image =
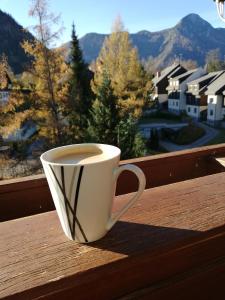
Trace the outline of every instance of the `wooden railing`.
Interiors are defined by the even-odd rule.
[[[204,176],[225,171],[223,167],[214,160],[215,156],[225,156],[225,143],[217,146],[208,146],[189,150],[174,152],[167,154],[158,155],[124,161],[120,164],[133,163],[140,167],[144,172],[146,176],[147,182],[146,188],[150,188]],[[44,175],[37,175],[28,177],[4,181],[0,181],[0,221],[4,221],[39,213],[54,210],[54,207],[46,180]],[[121,195],[127,193],[135,191],[137,188],[137,182],[136,177],[131,173],[125,172],[119,177],[117,189],[117,195]]]
[[[225,156],[225,145],[219,145],[121,162],[122,163],[134,163],[143,169],[147,178],[147,189],[134,207],[130,209],[105,237],[99,241],[86,245],[80,245],[67,239],[62,230],[52,202],[44,176],[38,176],[3,182],[0,186],[0,209],[1,219],[5,221],[0,224],[0,299],[110,299],[149,299],[153,300],[166,299],[223,299],[225,294],[225,170],[215,160],[216,156]],[[118,195],[115,201],[115,211],[131,196],[122,194],[135,190],[135,179],[127,172],[120,177],[117,191]]]

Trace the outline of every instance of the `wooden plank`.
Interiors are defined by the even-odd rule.
[[[167,184],[217,173],[224,172],[224,168],[213,159],[213,157],[225,155],[225,144],[214,146],[210,146],[188,150],[141,158],[124,161],[120,164],[133,163],[140,167],[145,173],[147,180],[147,188],[159,186]],[[5,181],[0,181],[0,222],[35,214],[53,210],[54,207],[47,183],[44,175],[38,175],[29,177]],[[129,172],[124,172],[119,178],[117,188],[117,194],[119,195],[131,192],[137,189],[137,181],[135,176]]]
[[[46,180],[42,175],[38,175],[17,179],[4,181],[0,182],[0,222],[9,220],[30,215],[41,213],[46,211],[50,211],[55,209]]]
[[[146,190],[139,202],[131,208],[105,238],[97,242],[86,245],[80,245],[68,240],[64,235],[61,229],[55,212],[51,212],[21,219],[0,223],[0,299],[36,299],[40,297],[47,299],[74,299],[76,294],[76,299],[114,299],[155,284],[161,281],[196,268],[203,268],[211,262],[224,256],[225,250],[225,190],[224,186],[225,174],[221,173],[201,178]],[[125,195],[117,198],[115,208],[118,209],[131,195]]]
[[[219,145],[207,146],[163,154],[135,159],[124,161],[121,164],[133,163],[140,167],[146,175],[147,181],[147,188],[160,186],[168,184],[182,181],[209,175],[221,172],[224,172],[224,169],[214,158],[218,156],[222,156],[225,151],[225,144],[221,144]],[[120,181],[118,185],[117,192],[119,194],[123,194],[131,192],[137,189],[137,182],[132,174],[124,172],[120,177]]]
[[[225,256],[209,263],[202,267],[193,269],[190,271],[185,273],[160,282],[148,288],[143,289],[136,291],[133,293],[120,298],[120,300],[137,300],[135,299],[144,300],[162,300],[166,299],[181,300],[179,299],[185,300],[196,299],[201,300],[212,299],[210,300],[219,299],[225,299]]]

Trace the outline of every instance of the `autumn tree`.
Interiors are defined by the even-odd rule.
[[[70,53],[69,61],[70,61],[69,89],[69,101],[67,109],[65,113],[66,116],[70,125],[70,131],[72,142],[82,142],[85,132],[84,132],[87,127],[87,122],[91,105],[93,95],[90,87],[91,73],[88,69],[87,65],[84,61],[82,53],[76,33],[74,23],[72,29],[72,37]]]
[[[54,17],[48,10],[48,4],[46,0],[33,0],[29,15],[37,19],[37,25],[33,27],[36,38],[34,41],[24,41],[23,46],[25,51],[32,59],[32,64],[30,69],[26,76],[29,82],[29,90],[24,91],[24,87],[18,80],[17,87],[12,90],[7,104],[2,109],[2,113],[4,124],[1,128],[1,132],[6,136],[18,129],[26,127],[31,122],[35,126],[38,136],[47,148],[65,143],[66,132],[68,132],[68,123],[63,116],[63,112],[68,103],[68,87],[64,78],[68,72],[68,68],[60,51],[52,48],[61,31],[52,32],[50,28],[58,23],[58,17]]]
[[[6,89],[8,86],[9,76],[10,68],[8,63],[8,59],[6,55],[5,54],[1,54],[3,55],[0,58],[0,89]]]
[[[57,24],[58,24],[59,18],[50,13],[49,13],[47,0],[33,0],[29,15],[37,19],[37,25],[33,27],[36,39],[33,41],[24,41],[23,46],[25,52],[33,58],[33,62],[31,70],[35,80],[34,90],[32,92],[32,96],[35,110],[33,116],[38,127],[39,133],[42,137],[44,137],[53,145],[58,145],[63,143],[64,139],[64,131],[65,123],[62,112],[64,110],[68,94],[68,88],[63,77],[67,74],[68,70],[67,66],[60,51],[52,48],[62,29],[52,32],[51,28]]]
[[[144,70],[138,59],[137,49],[133,47],[129,38],[129,34],[125,29],[119,17],[114,24],[111,35],[105,39],[105,41],[96,62],[94,79],[92,82],[93,91],[96,93],[99,85],[101,84],[104,71],[108,73],[114,93],[118,98],[123,114],[130,113],[137,117],[141,115],[143,105],[144,105],[148,95],[148,79]]]

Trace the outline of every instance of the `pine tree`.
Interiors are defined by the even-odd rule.
[[[96,92],[99,84],[101,84],[104,70],[108,73],[115,94],[119,99],[122,114],[130,113],[137,117],[141,114],[143,105],[144,105],[148,95],[148,78],[138,59],[137,49],[133,47],[129,38],[129,33],[124,28],[120,18],[114,25],[112,34],[105,39],[104,43],[96,62],[94,79],[92,82],[92,88],[94,92]]]
[[[111,86],[111,82],[106,72],[105,71],[103,75],[102,84],[98,87],[97,94],[97,99],[94,101],[90,115],[88,130],[88,135],[87,139],[93,142],[110,144],[117,145],[117,125],[119,121],[119,111],[117,105],[117,97],[113,94],[113,90]]]
[[[69,104],[67,113],[67,117],[70,124],[70,128],[72,136],[73,141],[80,142],[82,141],[84,134],[84,130],[87,126],[87,121],[93,95],[92,94],[90,84],[90,72],[86,64],[83,59],[82,52],[80,48],[78,39],[76,35],[75,26],[73,23],[72,28],[72,37],[70,57],[70,65],[71,71],[69,83],[69,93],[70,95],[69,100]]]
[[[131,114],[126,118],[121,119],[117,127],[117,145],[121,150],[121,158],[124,159],[139,157],[147,155],[146,154],[146,146],[144,140],[138,130],[137,123],[134,117]]]
[[[119,113],[118,97],[114,95],[114,92],[111,85],[111,81],[105,70],[103,73],[102,84],[98,87],[97,94],[97,98],[93,104],[90,117],[88,129],[88,135],[87,140],[93,142],[111,144],[117,146],[121,149],[121,157],[122,159],[141,156],[145,155],[145,144],[141,136],[138,132],[137,125],[135,120],[130,114],[126,119]]]

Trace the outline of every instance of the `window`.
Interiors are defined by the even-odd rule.
[[[178,107],[178,102],[176,102],[176,106]]]
[[[213,103],[213,98],[210,98],[209,101],[209,103]]]
[[[214,114],[213,110],[211,108],[210,112],[210,116],[213,116]]]
[[[188,109],[189,114],[191,110],[189,106]]]
[[[197,111],[197,108],[194,108],[194,112],[196,115]]]
[[[175,106],[175,101],[173,101],[173,106]]]

